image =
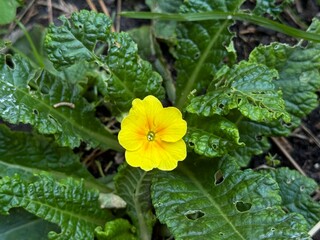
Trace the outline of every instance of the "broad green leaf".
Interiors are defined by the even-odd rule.
[[[187,111],[195,114],[206,116],[211,116],[215,114],[222,115],[228,114],[230,110],[237,109],[246,117],[254,121],[263,122],[271,122],[277,119],[282,118],[285,122],[289,122],[290,118],[284,109],[284,100],[283,102],[281,91],[275,89],[273,81],[277,75],[276,71],[271,70],[263,65],[255,64],[242,61],[237,65],[232,68],[225,67],[218,71],[206,94],[195,98],[191,99],[191,103],[187,106]]]
[[[47,240],[48,238],[47,236],[50,231],[59,231],[59,228],[55,225],[35,216],[20,208],[15,208],[10,211],[10,215],[6,216],[0,215],[0,239],[5,240],[21,240],[19,239],[28,240]]]
[[[136,229],[128,222],[130,221],[121,218],[111,221],[107,222],[103,230],[100,226],[95,229],[95,236],[96,236],[98,240],[138,240],[138,239],[135,235]]]
[[[83,181],[79,182],[75,181],[71,178],[66,179],[60,183],[51,177],[44,175],[38,175],[36,180],[32,182],[22,180],[18,175],[11,177],[3,177],[0,181],[0,212],[3,214],[8,214],[10,209],[20,207],[35,215],[48,221],[57,224],[61,229],[61,233],[49,232],[49,239],[67,239],[71,240],[86,239],[93,239],[94,229],[98,226],[102,226],[110,217],[104,210],[100,209],[98,201],[98,192],[85,189]]]
[[[0,55],[0,81],[1,85],[0,92],[1,99],[0,106],[0,114],[3,119],[11,123],[16,124],[20,122],[30,124],[36,128],[40,133],[47,134],[54,134],[57,142],[63,146],[68,146],[73,148],[79,146],[82,140],[94,147],[99,146],[106,149],[111,148],[120,151],[122,149],[118,143],[115,136],[111,135],[101,123],[95,118],[93,108],[81,95],[79,86],[65,81],[46,72],[33,69],[27,60],[17,55],[12,57],[8,55]],[[71,103],[72,105],[55,106],[61,102]]]
[[[310,43],[305,47],[299,45],[292,47],[286,44],[278,43],[273,43],[268,46],[261,46],[254,49],[250,55],[250,62],[256,62],[264,64],[269,67],[277,70],[279,74],[279,78],[275,83],[276,87],[282,90],[285,103],[286,110],[292,117],[291,129],[296,128],[300,123],[300,119],[304,117],[317,107],[319,103],[315,92],[320,88],[320,75],[319,71],[320,61],[320,44]],[[320,24],[318,20],[315,19],[311,27],[312,32],[320,33],[320,29],[318,30],[315,28],[319,28]]]
[[[133,168],[127,165],[123,165],[117,174],[115,178],[115,184],[116,192],[121,198],[127,202],[127,212],[137,230],[139,238],[143,240],[151,239],[152,233],[153,224],[155,223],[155,217],[152,212],[152,208],[150,196],[150,190],[151,180],[154,172],[146,172],[138,168]]]
[[[227,46],[230,44],[233,34],[230,33],[228,27],[234,22],[231,20],[217,20],[213,21],[185,22],[177,24],[177,35],[178,43],[176,47],[175,57],[177,58],[175,66],[177,70],[177,101],[176,105],[181,109],[185,104],[188,96],[195,88],[200,93],[207,88],[215,72],[228,61],[229,63],[233,63],[235,58],[234,52],[230,53]],[[189,13],[213,11],[228,11],[233,12],[238,10],[244,0],[229,0],[219,1],[207,0],[203,1],[197,0],[184,1],[184,4],[181,8],[181,13]]]
[[[157,172],[152,182],[152,201],[160,222],[166,224],[173,235],[176,239],[231,239],[235,240],[264,239],[309,239],[307,232],[308,230],[306,222],[302,216],[297,214],[286,214],[281,208],[281,199],[277,183],[268,175],[263,175],[250,170],[236,170],[230,172],[229,169],[222,169],[215,166],[212,161],[198,160],[192,158],[185,160],[193,162],[188,167],[185,161],[180,165],[180,170],[176,170],[171,172]],[[234,168],[226,163],[228,168]],[[224,173],[229,171],[229,174]]]
[[[285,7],[294,2],[293,0],[285,0],[280,3],[275,0],[257,0],[256,3],[254,10],[253,8],[253,13],[255,13],[257,15],[262,15],[266,13],[270,15],[275,18],[279,16],[280,13],[282,13]]]
[[[280,188],[280,194],[282,199],[282,203],[283,207],[286,211],[299,213],[304,216],[308,223],[310,229],[319,221],[320,217],[320,203],[315,201],[309,196],[318,189],[318,185],[313,179],[306,177],[302,175],[296,171],[285,168],[280,168],[278,169],[263,171],[270,174],[277,182]]]
[[[162,80],[159,74],[153,71],[150,63],[141,59],[137,54],[138,50],[136,45],[127,33],[110,33],[111,21],[106,15],[99,13],[83,10],[78,13],[73,13],[70,19],[62,18],[62,25],[58,26],[51,25],[46,36],[45,43],[49,58],[57,68],[63,68],[74,64],[79,61],[86,61],[94,63],[100,68],[101,74],[105,76],[99,86],[101,93],[106,94],[105,98],[112,103],[113,109],[116,113],[128,111],[134,98],[141,98],[150,94],[163,99],[164,92],[161,86]],[[105,48],[106,55],[99,54],[100,46]]]
[[[18,3],[22,1],[14,0],[0,0],[0,25],[8,24],[14,20],[16,15],[16,10],[19,5],[21,5]]]
[[[239,134],[237,126],[233,123],[222,117],[218,116],[207,118],[203,118],[192,116],[187,116],[186,119],[188,122],[188,128],[186,136],[184,138],[189,147],[193,149],[198,154],[203,155],[207,157],[217,157],[226,155],[230,150],[237,146],[242,145],[239,141]]]

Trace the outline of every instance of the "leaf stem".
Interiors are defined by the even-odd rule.
[[[207,12],[195,13],[180,14],[164,13],[139,12],[122,12],[120,16],[138,19],[166,20],[183,21],[196,21],[213,20],[230,19],[243,21],[247,21],[257,25],[271,29],[288,35],[296,38],[308,40],[318,42],[320,42],[320,35],[315,33],[307,32],[285,25],[263,17],[251,14],[240,12],[230,12],[212,11]]]
[[[211,40],[202,54],[197,64],[188,81],[186,85],[182,91],[180,96],[177,96],[177,100],[176,105],[177,108],[181,109],[183,108],[189,94],[194,86],[196,80],[204,63],[208,56],[213,46],[219,37],[221,32],[225,29],[229,20],[225,20],[219,29]]]
[[[40,67],[43,68],[45,67],[42,57],[41,57],[36,48],[27,30],[25,27],[20,21],[16,20],[17,25],[19,26],[25,35],[29,43],[33,53]]]

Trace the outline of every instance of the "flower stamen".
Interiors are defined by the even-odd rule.
[[[155,133],[153,131],[149,131],[147,135],[147,140],[150,141],[154,141],[155,139]]]

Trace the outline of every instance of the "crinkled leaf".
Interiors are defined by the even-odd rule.
[[[280,188],[280,193],[282,200],[282,204],[286,211],[299,213],[304,216],[308,223],[310,229],[319,221],[320,217],[320,203],[315,201],[309,196],[318,189],[318,185],[313,179],[306,177],[302,175],[296,171],[285,168],[280,168],[268,171],[267,171],[277,182]]]
[[[285,0],[280,3],[278,1],[274,0],[257,0],[256,3],[253,13],[257,14],[258,15],[262,15],[266,13],[270,15],[275,18],[282,12],[286,6],[293,3],[293,0]]]
[[[203,155],[207,157],[218,157],[227,154],[229,150],[234,148],[235,146],[242,145],[239,141],[239,134],[237,126],[233,123],[229,121],[225,118],[219,116],[215,116],[210,118],[203,118],[192,116],[187,116],[186,120],[188,121],[188,128],[187,133],[184,139],[189,146],[198,154]]]
[[[0,239],[5,240],[21,240],[19,239],[28,240],[47,240],[48,238],[47,236],[50,231],[59,231],[58,226],[35,216],[20,208],[15,208],[10,210],[10,215],[6,216],[0,215]]]
[[[285,102],[286,111],[291,115],[292,120],[291,129],[296,128],[300,123],[300,119],[304,117],[317,107],[319,103],[315,92],[320,88],[320,74],[319,70],[320,62],[320,44],[310,43],[305,47],[299,45],[292,47],[286,44],[278,43],[273,43],[268,46],[261,46],[254,49],[250,55],[250,62],[256,62],[264,64],[269,67],[277,70],[279,74],[279,79],[274,82],[277,88],[283,90],[283,98]],[[320,29],[318,30],[315,28],[319,28],[320,24],[318,20],[315,19],[311,27],[312,32],[320,33]]]
[[[178,74],[177,79],[177,106],[182,107],[185,103],[187,96],[191,91],[195,89],[200,93],[207,88],[213,76],[218,69],[225,64],[224,60],[233,63],[235,58],[234,52],[230,53],[227,46],[229,45],[233,36],[229,31],[228,28],[233,22],[232,20],[217,20],[213,21],[185,22],[177,24],[177,35],[178,43],[176,47],[175,57],[177,58],[175,66]],[[222,1],[206,0],[188,0],[190,1],[185,1],[181,8],[181,13],[185,13],[204,12],[216,10],[233,12],[238,10],[244,0],[226,0]]]
[[[0,212],[6,215],[11,208],[21,207],[43,219],[59,225],[61,229],[61,233],[49,232],[49,239],[93,239],[94,230],[97,226],[102,225],[110,218],[106,212],[100,209],[98,201],[98,192],[92,190],[88,190],[84,187],[84,183],[75,181],[71,178],[59,182],[51,177],[44,175],[39,175],[34,182],[24,181],[17,175],[10,177],[5,177],[0,180]]]
[[[47,134],[54,134],[57,142],[64,146],[76,147],[80,145],[81,139],[92,146],[99,146],[105,148],[112,148],[116,150],[121,150],[115,136],[111,135],[99,121],[94,116],[93,108],[81,95],[78,85],[67,82],[44,71],[38,71],[33,69],[27,60],[17,55],[12,57],[8,55],[0,55],[0,80],[1,84],[0,93],[1,98],[0,105],[0,113],[2,118],[11,123],[16,124],[20,122],[24,123],[28,123],[35,127],[40,133]],[[73,107],[69,105],[65,105],[58,107],[54,106],[61,102],[74,103]]]
[[[53,25],[49,27],[45,42],[49,58],[57,68],[61,68],[72,65],[78,61],[83,60],[96,63],[105,76],[99,86],[100,90],[113,105],[113,109],[118,113],[128,111],[131,106],[132,100],[137,97],[142,98],[147,95],[151,94],[159,98],[163,97],[164,92],[161,86],[162,80],[159,74],[153,71],[150,63],[141,59],[138,55],[137,45],[132,40],[127,33],[110,33],[111,21],[106,15],[99,13],[83,10],[78,13],[73,13],[69,20],[62,16],[62,25],[58,26]],[[107,55],[99,54],[98,46],[106,48]]]
[[[205,95],[193,98],[187,108],[188,112],[194,113],[205,116],[211,116],[215,114],[222,115],[228,114],[231,109],[237,109],[246,117],[254,121],[265,122],[271,122],[281,117],[286,122],[290,121],[290,118],[284,109],[284,100],[283,102],[281,91],[275,89],[275,85],[273,84],[273,80],[277,75],[276,71],[273,71],[263,65],[256,64],[245,62],[243,61],[231,68],[225,67],[220,70],[216,75]]]
[[[135,235],[136,230],[135,227],[130,224],[128,220],[120,218],[112,221],[107,222],[103,230],[100,226],[95,229],[95,236],[96,236],[98,240],[138,240],[138,239]]]
[[[166,224],[173,235],[177,239],[309,239],[307,232],[308,230],[306,222],[303,217],[297,214],[286,214],[281,208],[281,200],[277,183],[268,175],[264,175],[248,170],[243,171],[237,170],[225,175],[223,173],[229,169],[223,170],[214,166],[211,161],[207,162],[203,160],[195,161],[197,159],[187,159],[192,162],[192,165],[186,166],[185,161],[181,166],[180,171],[166,172],[157,172],[152,182],[152,200],[158,217],[161,222]],[[227,168],[233,168],[232,165]]]
[[[124,200],[127,202],[127,212],[131,219],[134,225],[137,229],[139,239],[151,239],[152,233],[153,224],[155,223],[155,218],[152,212],[152,208],[150,196],[150,190],[151,180],[154,172],[146,172],[138,168],[133,168],[127,165],[124,165],[117,174],[115,178],[115,186],[117,194]]]

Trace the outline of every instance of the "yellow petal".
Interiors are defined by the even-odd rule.
[[[159,163],[157,167],[158,169],[166,171],[170,171],[176,168],[177,166],[177,162],[180,161],[184,160],[186,157],[187,152],[186,149],[186,145],[185,143],[182,139],[176,142],[161,142],[161,147],[162,145],[161,152],[159,148],[158,151],[159,149],[157,156]]]
[[[128,115],[121,123],[121,129],[118,135],[118,139],[121,146],[122,146],[127,150],[133,151],[136,150],[141,147],[144,141],[146,141],[146,135],[148,131],[148,129],[144,126],[146,126],[146,122],[144,118],[138,116]]]
[[[169,142],[175,142],[179,140],[186,134],[187,128],[187,122],[182,119],[182,115],[181,113],[177,108],[173,107],[167,107],[169,108],[164,108],[156,117],[155,119],[156,131],[157,136],[159,136],[161,140]]]
[[[155,97],[151,95],[149,95],[142,100],[140,99],[134,99],[132,103],[132,107],[129,113],[129,115],[131,114],[135,114],[139,116],[145,117],[146,120],[148,124],[148,128],[153,131],[154,125],[154,120],[155,118],[163,108],[163,107],[160,101]]]
[[[153,142],[145,141],[142,146],[142,147],[135,151],[126,151],[125,156],[127,162],[130,166],[135,167],[139,167],[145,171],[149,171],[158,166],[159,164],[157,156],[157,149],[156,151],[157,145]]]

